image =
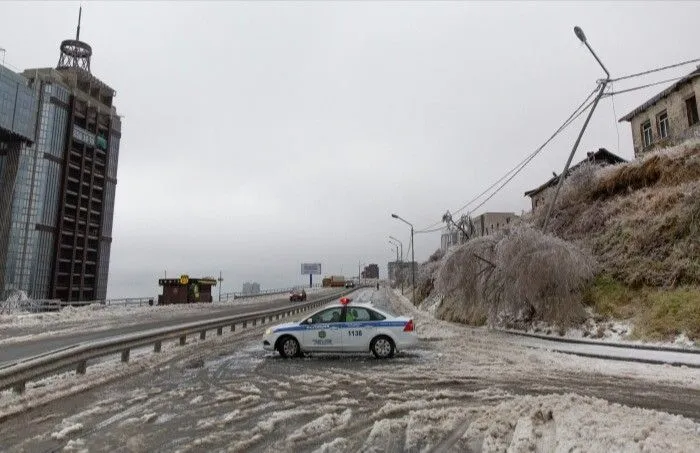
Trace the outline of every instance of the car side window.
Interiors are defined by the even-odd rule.
[[[367,310],[371,321],[379,321],[387,319],[385,317],[379,313],[372,310]]]
[[[316,314],[311,317],[312,323],[316,324],[320,323],[324,323],[339,322],[341,317],[341,313],[342,309],[339,307],[335,307],[320,312]]]
[[[371,316],[368,310],[364,308],[360,307],[349,307],[347,311],[347,317],[346,322],[358,322],[367,321],[371,320]]]

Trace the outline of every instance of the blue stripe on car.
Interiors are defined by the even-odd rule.
[[[346,322],[324,323],[294,326],[274,329],[274,332],[305,331],[303,330],[316,330],[321,329],[326,330],[346,328],[393,327],[402,327],[406,325],[407,321],[370,321],[366,322]]]

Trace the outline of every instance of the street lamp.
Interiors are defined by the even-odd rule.
[[[391,216],[396,219],[400,220],[410,226],[411,236],[411,243],[410,241],[411,247],[412,257],[411,261],[412,273],[413,301],[415,304],[415,252],[414,247],[415,249],[414,242],[414,229],[413,224],[407,221],[396,214],[392,213]]]
[[[568,171],[571,162],[577,149],[586,128],[598,103],[601,98],[606,87],[610,80],[610,74],[588,42],[583,30],[579,27],[575,25],[574,32],[577,37],[588,49],[606,74],[606,78],[600,81],[600,88],[589,113],[575,142],[564,169],[559,178],[554,196],[549,206],[548,211],[543,223],[542,231],[545,233],[559,193],[564,180]]]
[[[389,236],[389,239],[395,241],[400,245],[401,255],[401,260],[403,260],[403,249],[402,242],[396,238],[392,236]]]
[[[398,268],[403,261],[403,254],[402,245],[401,241],[390,236],[389,243],[396,248],[396,267]],[[401,290],[402,296],[404,293],[404,281],[402,276],[401,281]],[[401,258],[399,258],[399,246],[400,244],[401,252]],[[391,241],[393,240],[399,242],[399,245]],[[395,270],[394,276],[397,277],[397,271]],[[401,271],[401,275],[403,275],[402,269],[398,269]]]

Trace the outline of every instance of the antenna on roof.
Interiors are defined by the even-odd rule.
[[[72,40],[65,40],[61,42],[60,51],[61,51],[57,69],[73,69],[78,68],[90,72],[90,60],[92,53],[92,49],[87,43],[80,41],[80,29],[82,13],[82,3],[80,7],[76,35],[76,39]]]
[[[80,27],[82,11],[82,3],[79,9],[79,15],[77,27],[76,37],[76,41],[79,41],[80,39]]]

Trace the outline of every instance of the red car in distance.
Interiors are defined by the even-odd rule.
[[[296,289],[292,291],[289,298],[290,302],[306,301],[307,297],[305,290],[303,288],[299,289]]]

